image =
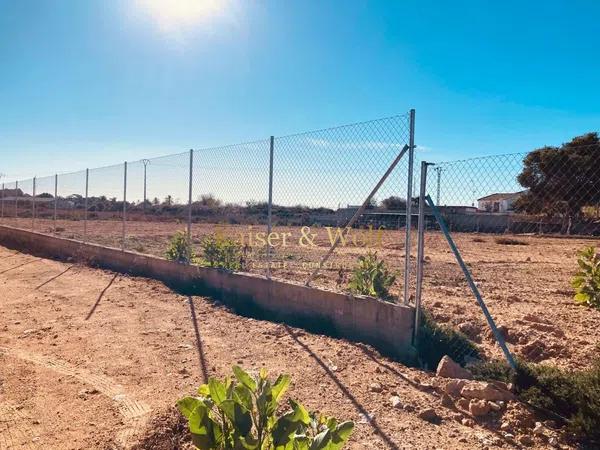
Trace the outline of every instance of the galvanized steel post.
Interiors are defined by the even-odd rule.
[[[85,184],[85,190],[84,211],[84,226],[83,241],[87,243],[87,230],[88,208],[88,201],[89,179],[89,169],[86,169]]]
[[[414,137],[415,133],[415,109],[410,109],[410,123],[409,148],[408,171],[408,179],[406,205],[406,221],[405,244],[405,259],[404,282],[404,290],[403,295],[405,304],[409,304],[410,288],[410,282],[411,232],[412,210],[413,173],[415,141]]]
[[[126,245],[126,222],[127,218],[126,215],[127,211],[126,207],[127,201],[127,162],[124,162],[124,178],[123,189],[124,187],[123,196],[123,210],[122,233],[122,243],[121,248],[124,252]]]
[[[418,223],[417,259],[416,278],[415,307],[414,338],[412,342],[416,342],[417,337],[420,324],[422,288],[423,280],[424,258],[425,219],[425,203],[427,175],[427,167],[430,164],[424,161],[421,163],[420,186],[419,200]]]
[[[188,194],[188,208],[187,231],[187,239],[189,248],[191,249],[192,243],[192,234],[191,230],[192,216],[192,204],[193,182],[193,149],[190,149],[189,160],[189,171]],[[189,263],[193,262],[190,259],[188,262]]]
[[[268,202],[268,213],[267,236],[267,278],[271,279],[271,251],[270,238],[272,230],[272,201],[273,179],[273,170],[274,148],[274,136],[270,136],[270,147],[269,170],[269,179]]]
[[[35,210],[36,204],[36,177],[34,177],[33,180],[32,195],[33,193],[32,200],[32,231],[35,231],[35,226],[36,208]]]
[[[55,178],[54,197],[54,212],[53,216],[54,230],[54,234],[56,234],[57,230],[57,213],[58,193],[58,174],[55,174]]]

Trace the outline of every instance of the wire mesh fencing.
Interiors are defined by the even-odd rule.
[[[14,189],[2,189],[3,223],[59,236],[163,257],[177,233],[190,239],[197,264],[223,266],[214,253],[232,251],[227,267],[295,281],[347,290],[350,274],[360,257],[369,252],[377,253],[398,276],[391,290],[394,297],[403,297],[405,260],[414,268],[414,261],[405,250],[406,229],[413,191],[409,186],[411,165],[414,149],[411,145],[411,114],[222,147],[192,150],[172,155],[17,182]]]
[[[546,147],[533,151],[450,162],[438,163],[428,169],[427,192],[437,204],[466,263],[505,341],[517,356],[532,362],[550,362],[565,367],[584,367],[597,355],[593,327],[580,325],[596,319],[589,309],[576,306],[571,281],[578,267],[578,252],[588,246],[598,248],[600,191],[600,146],[597,135],[592,133],[557,147]],[[502,354],[486,321],[429,208],[424,211],[426,225],[423,305],[437,322],[462,335],[456,337],[454,345],[457,355],[470,354],[472,345],[477,346],[484,356],[502,358]],[[566,342],[579,342],[576,347]]]

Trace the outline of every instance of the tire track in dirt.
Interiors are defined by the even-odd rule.
[[[116,434],[117,443],[127,448],[145,424],[149,416],[150,410],[149,406],[143,402],[135,399],[126,394],[122,385],[116,383],[109,378],[102,375],[91,373],[83,369],[75,367],[66,362],[23,350],[0,347],[0,353],[39,365],[67,376],[73,377],[83,383],[91,386],[104,395],[116,402],[120,413],[124,420],[125,426]],[[4,424],[8,423],[7,428],[15,433],[24,432],[17,426],[11,429],[10,422],[28,423],[25,421],[18,421],[13,418],[10,411],[4,417],[4,410],[0,408],[0,430],[4,429]],[[8,439],[11,436],[9,432]]]

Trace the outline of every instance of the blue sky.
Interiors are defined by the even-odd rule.
[[[447,160],[482,155],[526,151],[545,144],[558,144],[578,134],[600,129],[600,64],[599,1],[492,2],[482,1],[226,1],[202,0],[198,10],[191,0],[183,0],[178,11],[167,8],[179,0],[44,0],[0,0],[0,172],[7,175],[4,180],[68,171],[200,148],[235,143],[403,113],[412,107],[417,111],[416,138],[427,160]]]

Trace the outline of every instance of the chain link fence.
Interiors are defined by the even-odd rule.
[[[600,355],[595,331],[600,324],[600,316],[596,311],[575,305],[571,280],[578,268],[578,252],[589,245],[598,248],[597,237],[600,233],[600,145],[597,134],[591,133],[558,147],[546,147],[534,151],[438,163],[429,167],[426,192],[438,207],[504,339],[517,356],[527,361],[549,363],[568,368],[583,368]],[[462,334],[451,334],[453,351],[458,359],[469,359],[475,346],[484,357],[502,358],[502,353],[434,217],[430,208],[424,208],[424,220],[426,229],[423,292],[423,306],[437,323]]]
[[[398,274],[391,293],[402,298],[406,259],[414,269],[414,262],[405,251],[407,212],[407,200],[413,193],[409,187],[410,159],[415,151],[411,144],[411,113],[383,119],[222,147],[194,150],[167,156],[17,182],[2,189],[2,223],[35,231],[163,257],[177,232],[189,235],[198,264],[213,265],[206,251],[215,240],[232,240],[240,249],[234,268],[302,283],[312,282],[317,285],[346,290],[350,274],[360,256],[374,251]],[[355,220],[351,227],[346,226],[354,216]],[[369,200],[369,195],[377,185],[377,190]]]

